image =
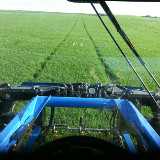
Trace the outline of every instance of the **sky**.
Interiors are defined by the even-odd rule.
[[[93,9],[90,4],[82,4],[68,2],[67,0],[0,0],[0,10],[24,10],[43,11],[56,12],[75,13],[88,13],[92,14],[95,13]],[[107,3],[114,14],[119,15],[130,15],[143,16],[147,15],[160,17],[160,2],[113,2],[109,1]],[[100,13],[104,13],[100,6],[98,5],[96,5],[97,8]]]

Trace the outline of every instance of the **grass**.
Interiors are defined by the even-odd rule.
[[[123,85],[128,85],[139,86],[140,84],[134,74],[109,36],[96,16],[87,15],[55,13],[35,12],[5,12],[1,11],[0,14],[2,21],[0,25],[0,55],[1,61],[0,82],[8,82],[12,84],[19,84],[25,81],[40,82],[68,82],[66,83],[81,82],[95,83],[100,80],[104,83],[110,83],[110,78]],[[118,16],[116,17],[124,30],[127,34],[136,49],[150,70],[151,70],[158,81],[160,80],[159,75],[159,60],[160,56],[159,37],[160,31],[159,33],[160,18],[150,18],[130,16]],[[148,76],[135,57],[120,37],[107,17],[103,17],[106,23],[120,45],[144,80],[149,85],[151,90],[155,90],[156,87]],[[155,63],[158,67],[153,67]]]
[[[157,80],[160,81],[159,74],[159,59],[160,55],[159,38],[160,32],[158,28],[159,26],[160,19],[146,18],[142,17],[128,16],[116,16],[116,17],[123,29],[126,33],[131,41],[133,45],[148,67],[153,73]],[[94,17],[89,18],[85,16],[84,21],[88,29],[90,35],[94,41],[98,48],[100,56],[104,58],[105,63],[115,75],[115,81],[124,85],[128,85],[139,86],[141,85],[137,78],[134,74],[132,70],[124,59],[120,52],[111,39],[108,34],[104,34],[105,30],[102,25],[99,25],[99,20]],[[157,89],[152,80],[146,75],[148,74],[140,64],[139,62],[133,54],[129,49],[129,47],[125,44],[123,40],[119,35],[116,30],[108,19],[104,16],[104,20],[122,49],[136,69],[140,75],[148,85],[151,90]],[[154,66],[155,62],[157,65],[156,69]]]
[[[56,13],[34,12],[16,12],[0,11],[0,17],[1,21],[0,26],[0,62],[1,66],[0,73],[0,82],[8,82],[12,84],[20,84],[25,81],[32,82],[74,83],[79,82],[95,83],[100,81],[104,83],[109,83],[113,81],[122,85],[142,86],[127,63],[120,53],[96,16],[89,15]],[[150,18],[130,16],[115,16],[138,52],[148,67],[160,83],[160,62],[160,47],[159,43],[160,37],[160,18]],[[70,125],[70,127],[76,127],[79,122],[79,117],[83,115],[86,127],[92,127],[103,128],[109,125],[105,116],[105,112],[101,112],[93,109],[80,109],[56,108],[55,115],[55,123],[66,123]],[[141,66],[135,57],[120,37],[107,17],[102,17],[111,31],[128,57],[151,90],[158,89]],[[149,114],[147,108],[147,112],[144,108],[145,115]],[[20,106],[16,109],[19,110]]]

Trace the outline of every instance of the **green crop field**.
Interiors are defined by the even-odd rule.
[[[103,83],[107,83],[114,82],[123,85],[142,86],[139,81],[109,36],[100,22],[97,16],[92,15],[78,14],[49,13],[45,12],[5,11],[0,11],[0,67],[0,82],[8,82],[11,84],[20,84],[24,82],[73,83],[80,82],[95,83],[100,81]],[[116,17],[119,23],[128,36],[135,48],[155,77],[160,82],[160,18],[153,18],[130,16],[116,16]],[[69,123],[70,127],[74,127],[79,124],[79,117],[82,115],[86,124],[91,127],[96,127],[103,128],[106,124],[105,113],[90,109],[79,109],[56,108],[55,115],[55,123]],[[144,81],[148,86],[150,90],[156,90],[157,88],[150,77],[130,50],[106,16],[103,16],[103,18],[111,32],[112,32],[119,44]]]
[[[38,82],[62,82],[67,83],[82,82],[95,83],[99,81],[106,83],[110,83],[110,81],[114,81],[123,85],[128,85],[139,86],[141,85],[131,69],[107,33],[97,17],[92,15],[70,14],[55,13],[35,12],[14,12],[0,11],[0,17],[1,21],[0,28],[0,58],[1,62],[0,79],[1,82],[8,82],[12,84],[19,84],[25,81]],[[136,49],[148,67],[153,73],[159,82],[160,81],[159,72],[160,44],[159,46],[160,34],[160,18],[152,18],[129,16],[115,16],[124,30],[127,34]],[[102,17],[120,45],[144,80],[149,86],[151,90],[155,90],[156,86],[152,82],[133,54],[126,45],[118,34],[113,26],[107,17]]]

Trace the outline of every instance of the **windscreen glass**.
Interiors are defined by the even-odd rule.
[[[49,83],[61,83],[60,87],[48,93],[57,97],[73,97],[128,100],[132,102],[138,110],[154,128],[158,133],[160,128],[153,126],[160,122],[158,118],[159,110],[152,106],[149,96],[144,87],[110,36],[94,11],[91,4],[73,3],[66,0],[47,0],[43,1],[31,0],[27,1],[23,0],[1,0],[0,15],[0,83],[8,83],[12,85],[20,85],[24,82]],[[48,126],[51,120],[53,121],[47,133],[44,143],[66,136],[79,135],[89,135],[101,138],[114,143],[123,148],[125,147],[122,131],[128,129],[130,137],[137,150],[138,147],[146,149],[143,144],[142,139],[135,133],[132,125],[128,126],[128,120],[125,121],[121,112],[118,108],[106,109],[101,107],[100,109],[84,108],[54,107],[54,118],[52,117],[53,111],[48,106],[44,112],[45,121],[44,128]],[[127,36],[147,67],[159,83],[160,81],[160,14],[157,2],[155,4],[120,2],[107,2],[119,24]],[[117,30],[99,4],[94,4],[102,19],[125,54],[130,62],[143,80],[158,104],[160,94],[157,86],[137,57],[133,53],[123,39],[118,33]],[[22,101],[15,100],[12,108],[15,116],[26,104],[30,100]],[[24,143],[27,141],[33,130],[31,129],[25,135]],[[136,88],[128,88],[124,86],[130,86]],[[5,127],[4,122],[0,128]],[[151,9],[146,9],[148,5]],[[128,114],[133,114],[130,110]]]

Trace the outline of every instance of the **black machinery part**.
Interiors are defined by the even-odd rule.
[[[119,0],[108,0],[110,1],[114,1],[127,2],[160,2],[160,1],[156,0],[150,1],[152,0],[123,0],[125,1]],[[92,1],[90,0],[66,0],[70,2],[81,3],[89,3]],[[100,1],[96,0],[92,0],[93,3],[98,3],[104,1],[109,1],[107,0],[98,0]]]
[[[103,158],[112,159],[116,157],[122,158],[122,157],[127,159],[127,157],[131,156],[130,152],[112,143],[107,141],[100,138],[93,137],[91,136],[86,136],[79,135],[75,136],[70,136],[58,139],[48,143],[40,147],[36,150],[33,152],[33,156],[40,155],[47,157],[54,157],[64,156],[68,158],[70,157],[79,158],[77,159],[81,158],[85,159],[86,158]]]

